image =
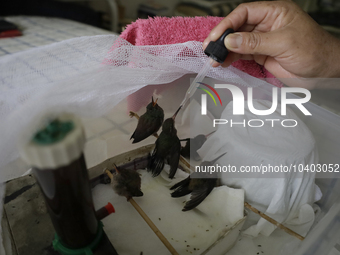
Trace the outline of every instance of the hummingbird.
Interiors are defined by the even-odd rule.
[[[199,205],[211,192],[213,188],[220,185],[220,180],[217,175],[217,171],[212,174],[208,171],[204,172],[195,172],[190,175],[185,179],[179,182],[170,188],[170,190],[176,190],[170,195],[173,197],[181,197],[191,193],[190,200],[186,202],[186,203],[182,211],[188,211],[193,209]],[[218,157],[211,161],[205,161],[200,164],[200,169],[204,169],[206,167],[214,165],[216,161],[226,154],[226,152]]]
[[[159,130],[162,125],[164,118],[164,112],[162,108],[157,104],[157,98],[155,102],[152,96],[152,102],[147,105],[146,109],[146,113],[145,113],[139,117],[138,123],[136,128],[130,139],[134,139],[132,143],[136,143],[141,141],[145,139]]]
[[[167,160],[170,166],[169,178],[173,178],[177,170],[179,162],[181,146],[179,138],[177,136],[177,131],[175,127],[175,120],[176,116],[181,108],[181,106],[175,113],[172,117],[165,120],[162,126],[162,131],[159,136],[155,143],[155,148],[151,156],[148,167],[148,171],[151,171],[154,178],[160,174],[164,167],[165,160]]]
[[[193,156],[193,159],[197,161],[198,161],[201,159],[198,153],[197,152],[203,145],[209,136],[215,132],[217,131],[214,131],[206,135],[201,134],[194,137],[195,138],[188,138],[179,140],[182,141],[186,141],[186,143],[184,147],[182,147],[181,151],[181,155],[186,158],[190,158],[190,156]]]
[[[119,168],[114,164],[115,172],[111,178],[111,186],[117,195],[121,196],[125,196],[129,201],[132,197],[138,197],[143,196],[143,192],[141,190],[141,180],[140,175],[135,171],[136,170]]]

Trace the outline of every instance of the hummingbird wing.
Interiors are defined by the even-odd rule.
[[[169,156],[170,171],[169,176],[170,179],[173,179],[178,168],[179,160],[180,157],[181,145],[179,140],[176,136],[176,140],[170,151]]]
[[[162,136],[162,132],[160,136],[156,141],[156,145],[154,150],[151,156],[151,158],[148,165],[148,171],[151,171],[154,178],[160,174],[164,167],[164,163],[165,157],[162,152],[162,149],[160,143],[160,137]]]
[[[139,117],[138,123],[136,129],[132,135],[130,139],[134,139],[132,143],[136,143],[141,141],[145,139],[154,133],[158,131],[162,124],[162,119],[149,116],[146,113]]]
[[[216,185],[217,181],[218,180],[214,178],[212,179],[205,179],[205,182],[200,185],[199,188],[194,189],[191,193],[190,200],[187,202],[182,210],[183,211],[187,211],[191,210],[199,205],[211,192]]]
[[[173,197],[181,197],[186,195],[192,192],[191,191],[189,188],[190,180],[190,176],[187,177],[187,178],[179,182],[170,188],[170,190],[172,190],[177,189],[170,195]]]

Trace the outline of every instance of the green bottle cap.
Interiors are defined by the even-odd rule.
[[[65,113],[60,115],[55,119],[49,123],[44,128],[37,132],[29,142],[21,146],[20,153],[23,160],[30,166],[40,169],[56,169],[69,164],[80,157],[83,152],[85,141],[85,136],[81,120],[70,114]]]
[[[55,143],[64,139],[67,134],[74,129],[74,123],[71,121],[61,121],[57,119],[56,119],[51,122],[43,129],[37,132],[33,138],[33,141],[41,145],[47,145]]]

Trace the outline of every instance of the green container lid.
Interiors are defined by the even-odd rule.
[[[56,169],[60,167],[66,166],[80,157],[83,152],[85,141],[85,136],[81,120],[70,114],[61,114],[59,117],[53,120],[35,134],[31,140],[20,149],[21,156],[26,163],[31,166],[40,169]]]

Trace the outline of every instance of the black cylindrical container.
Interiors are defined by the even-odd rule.
[[[83,150],[85,139],[83,129],[80,121],[71,115],[65,114],[48,124],[45,128],[38,132],[32,140],[25,146],[21,152],[23,159],[33,167],[33,172],[43,193],[48,211],[57,235],[56,238],[61,245],[67,249],[80,249],[97,242],[101,235],[101,227],[96,217],[96,213],[94,208],[86,164],[84,159]]]
[[[89,181],[83,153],[79,158],[68,165],[60,167],[56,169],[42,169],[34,168],[33,172],[39,184],[44,196],[48,211],[55,229],[63,245],[69,248],[76,249],[86,246],[93,241],[96,235],[98,227],[98,222],[96,216],[91,194]]]

